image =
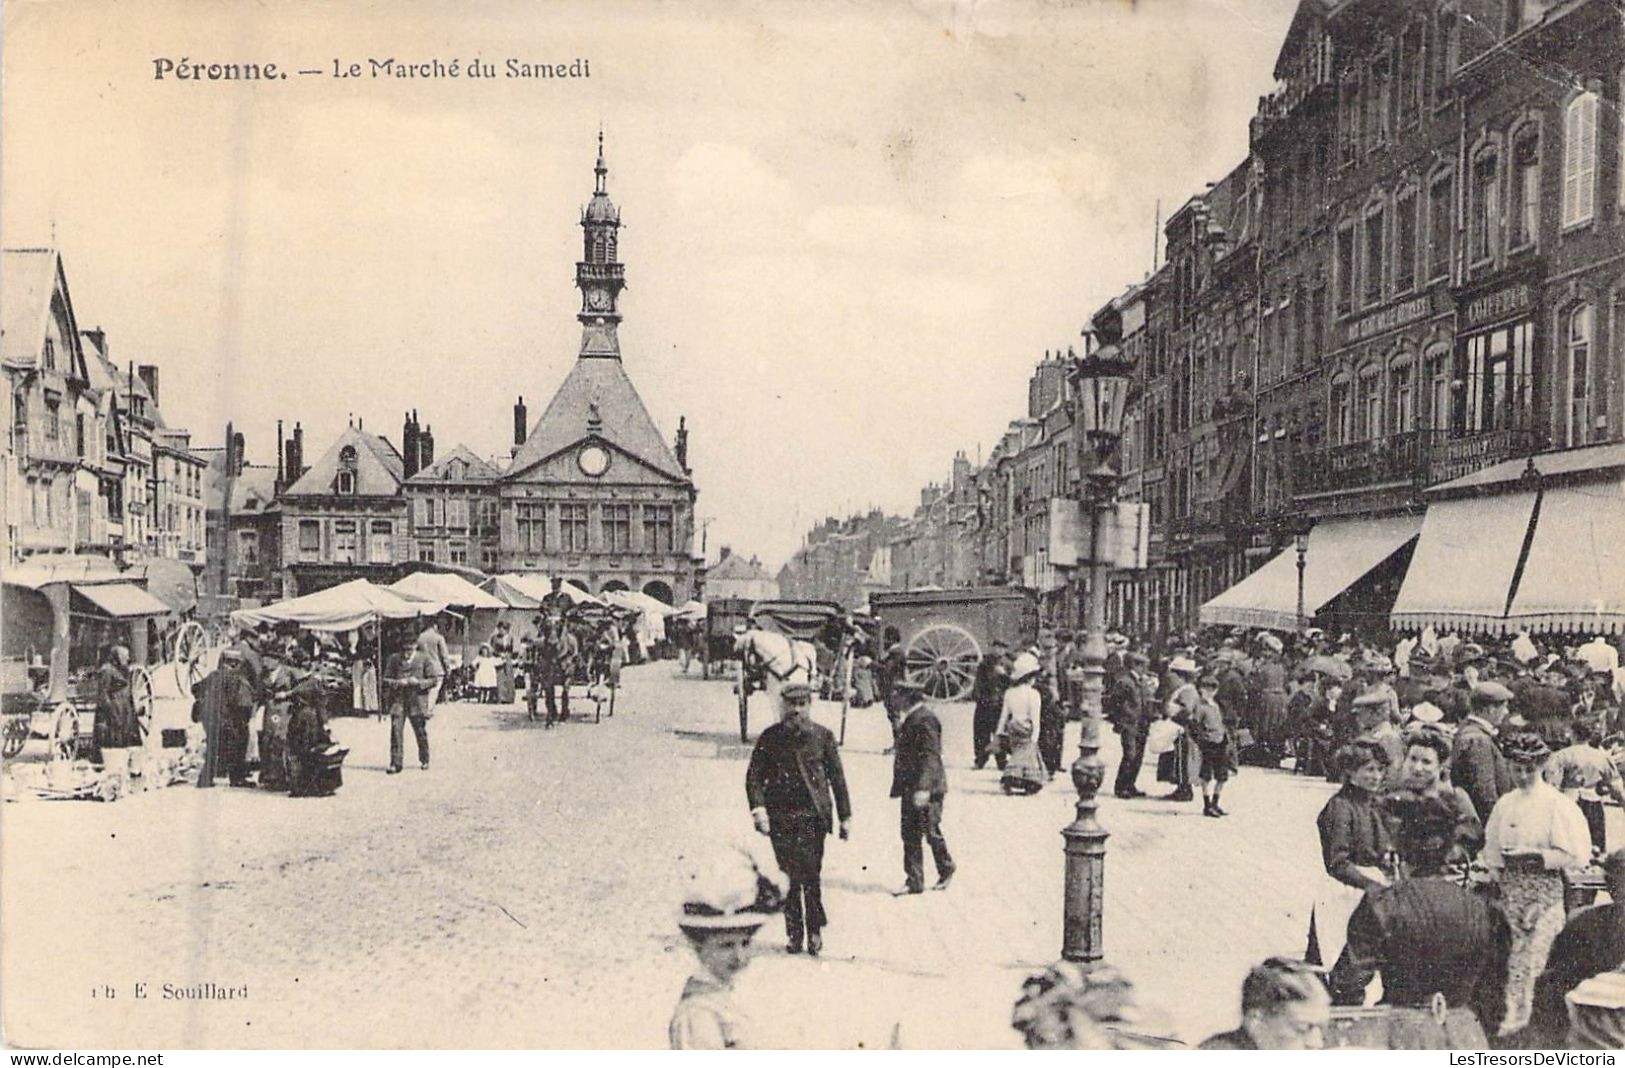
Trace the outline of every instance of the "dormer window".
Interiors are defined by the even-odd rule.
[[[45,369],[54,369],[56,365],[55,354],[55,338],[47,337],[44,341],[42,360]]]
[[[357,455],[354,446],[346,445],[341,450],[339,456],[339,468],[336,480],[336,492],[341,495],[354,495],[356,491],[356,477]]]

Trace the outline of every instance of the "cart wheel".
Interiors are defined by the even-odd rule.
[[[979,643],[971,633],[954,624],[938,623],[927,627],[911,637],[905,648],[904,655],[906,678],[924,686],[926,693],[936,700],[953,701],[964,699],[970,693],[981,654]]]
[[[0,751],[4,758],[8,759],[17,755],[22,751],[30,737],[30,715],[7,715],[4,725],[3,747]]]
[[[51,735],[51,758],[57,761],[72,761],[77,755],[77,740],[80,729],[80,715],[78,709],[70,702],[63,702],[57,708],[53,719]]]
[[[740,741],[744,744],[748,739],[747,725],[748,715],[749,680],[745,668],[744,659],[740,658],[736,678],[736,690],[738,697],[738,710]]]
[[[204,661],[209,645],[208,636],[202,625],[195,621],[189,621],[181,627],[176,637],[173,658],[177,683],[183,697],[189,697],[194,684],[202,678]]]
[[[130,679],[131,699],[143,739],[150,737],[155,703],[153,682],[150,674],[145,667],[137,667],[131,670]],[[177,670],[177,678],[182,674]]]

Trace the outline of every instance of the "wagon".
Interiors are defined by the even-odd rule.
[[[819,674],[838,680],[843,711],[841,733],[843,741],[850,694],[851,654],[857,632],[846,609],[834,602],[799,600],[768,600],[754,603],[744,624],[745,628],[771,631],[814,646]],[[741,656],[737,663],[734,688],[737,698],[741,742],[748,740],[748,700],[752,693],[767,690],[768,674],[763,667]]]
[[[956,701],[969,698],[979,661],[995,640],[1002,640],[1014,647],[1035,637],[1039,618],[1036,599],[1030,592],[1006,587],[976,589],[913,591],[870,594],[870,607],[878,625],[883,647],[902,646],[905,678],[923,686],[926,693],[935,700]]]
[[[698,654],[702,662],[702,677],[709,679],[721,673],[730,660],[736,660],[735,643],[737,637],[749,624],[750,614],[756,602],[743,598],[720,598],[706,603],[706,617],[698,622],[695,634]]]

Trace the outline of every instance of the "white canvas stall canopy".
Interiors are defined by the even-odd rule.
[[[668,615],[668,619],[676,619],[688,621],[700,621],[707,618],[707,608],[704,603],[696,600],[690,600],[679,608]]]
[[[1510,629],[1543,632],[1625,633],[1625,482],[1613,481],[1551,488],[1541,495],[1534,536],[1507,616]]]
[[[603,593],[603,599],[612,606],[623,608],[637,613],[635,624],[640,642],[645,650],[666,638],[665,617],[673,612],[672,607],[650,596],[637,591],[623,590],[610,590]]]
[[[505,602],[457,575],[422,571],[408,575],[385,589],[412,599],[438,602],[456,610],[464,616],[460,637],[465,659],[479,646],[489,640],[502,613],[508,608]]]
[[[1303,581],[1305,619],[1310,619],[1332,601],[1416,538],[1423,518],[1414,514],[1388,517],[1320,521],[1309,531]],[[1291,631],[1297,627],[1298,572],[1296,547],[1291,547],[1272,558],[1251,575],[1201,606],[1198,617],[1202,623]]]
[[[293,623],[306,629],[339,632],[354,630],[368,623],[384,620],[395,620],[437,615],[446,610],[444,602],[409,598],[360,578],[322,591],[256,608],[242,609],[230,613],[232,622],[240,626],[255,626],[263,624]]]
[[[496,576],[489,591],[516,607],[531,608],[539,607],[543,599],[551,593],[551,578],[539,573],[506,573]],[[561,592],[575,604],[603,605],[604,601],[588,593],[568,580],[561,582]],[[520,600],[529,600],[530,604],[517,604],[510,600],[517,593]]]

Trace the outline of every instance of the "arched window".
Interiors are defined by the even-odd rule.
[[[1354,440],[1353,410],[1350,378],[1345,372],[1333,377],[1331,385],[1329,411],[1330,422],[1328,430],[1332,445],[1344,445]]]
[[[1590,222],[1594,213],[1594,193],[1596,178],[1598,95],[1595,91],[1586,91],[1574,97],[1565,109],[1562,220],[1564,228]]]
[[[1526,122],[1515,131],[1511,139],[1511,162],[1509,178],[1510,191],[1508,249],[1517,249],[1533,245],[1537,239],[1539,228],[1540,200],[1540,130],[1537,122]]]
[[[1382,397],[1380,368],[1373,363],[1362,369],[1357,380],[1355,407],[1355,413],[1357,440],[1374,440],[1382,435]]]
[[[1407,433],[1415,429],[1415,368],[1413,359],[1407,354],[1392,360],[1389,370],[1388,434],[1395,435]]]
[[[357,453],[354,447],[346,444],[339,453],[339,469],[336,480],[336,491],[342,495],[353,495],[356,491],[356,475]]]
[[[1567,448],[1584,444],[1590,439],[1593,420],[1591,379],[1593,374],[1592,365],[1594,312],[1592,304],[1584,303],[1572,309],[1566,317],[1563,369],[1564,393],[1566,401],[1562,427],[1562,441]]]
[[[1427,377],[1428,403],[1428,424],[1430,429],[1438,433],[1448,432],[1451,424],[1451,355],[1449,347],[1441,345],[1428,352],[1425,365]]]

